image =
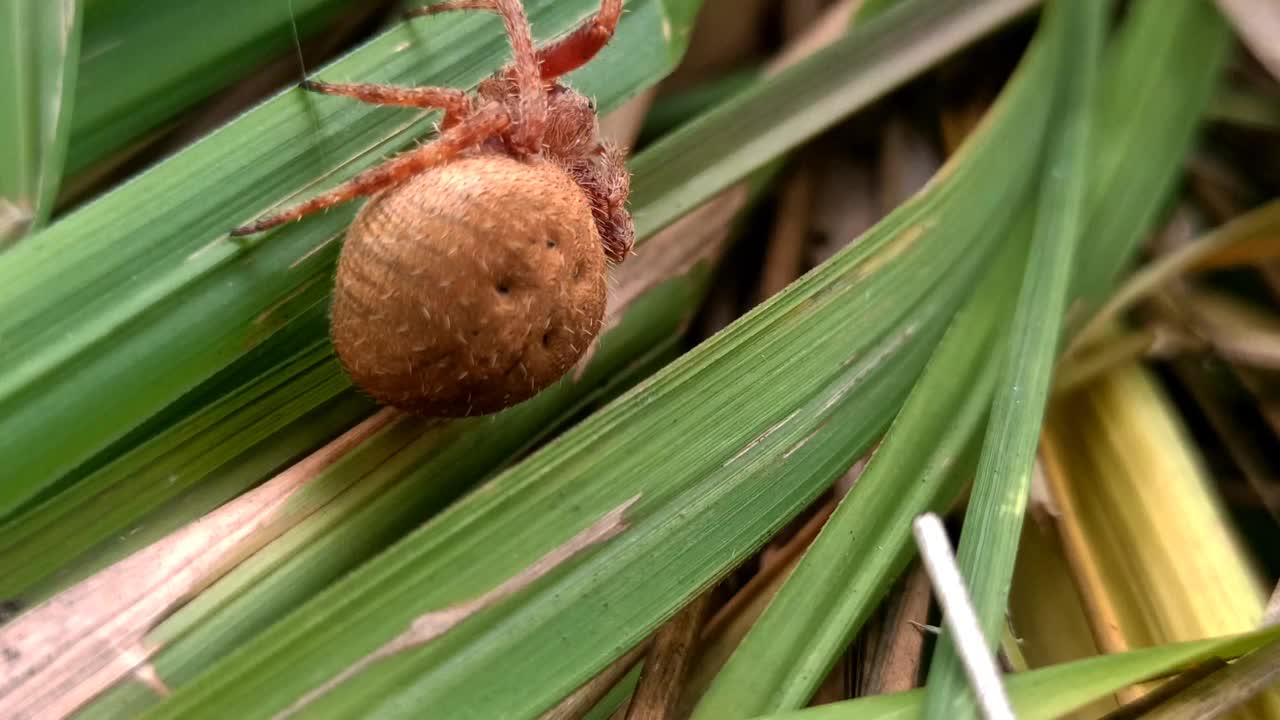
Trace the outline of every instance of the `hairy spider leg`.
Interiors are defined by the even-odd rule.
[[[382,84],[362,83],[332,83],[316,80],[305,80],[301,85],[305,90],[328,95],[348,97],[365,103],[382,106],[394,106],[444,110],[444,116],[440,126],[442,130],[452,127],[471,114],[472,104],[468,95],[461,90],[444,87],[402,87]]]
[[[496,12],[502,18],[512,47],[514,59],[508,74],[515,82],[518,95],[510,145],[514,150],[527,155],[534,155],[540,151],[547,121],[548,105],[547,90],[541,78],[538,55],[534,45],[530,25],[521,0],[453,0],[410,10],[407,16],[415,17],[459,10],[484,10]]]
[[[287,209],[231,231],[232,236],[250,235],[334,206],[358,197],[371,195],[401,183],[411,176],[449,161],[468,149],[484,142],[507,128],[512,122],[507,110],[501,103],[494,102],[484,106],[449,130],[442,133],[432,142],[401,154],[361,173],[333,189]]]
[[[600,7],[594,15],[569,34],[538,49],[537,60],[542,80],[553,80],[575,70],[589,62],[613,37],[622,14],[624,0],[602,0]],[[484,10],[500,12],[496,5],[496,0],[447,0],[433,5],[413,9],[408,12],[408,17],[414,17],[458,10]]]
[[[613,37],[623,12],[623,0],[602,0],[600,8],[595,14],[567,36],[547,44],[538,50],[538,59],[541,69],[541,77],[545,80],[556,79],[586,64],[602,50]]]

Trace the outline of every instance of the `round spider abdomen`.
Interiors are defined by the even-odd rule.
[[[491,413],[527,399],[560,378],[577,363],[601,329],[606,301],[606,260],[588,200],[578,186],[560,167],[543,160],[522,161],[503,155],[487,154],[464,158],[422,173],[367,202],[352,224],[340,255],[332,311],[332,337],[339,358],[354,382],[380,402],[419,414],[450,418]]]

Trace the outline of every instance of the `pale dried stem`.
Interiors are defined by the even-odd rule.
[[[1273,0],[1217,0],[1217,5],[1222,12],[1232,23],[1240,37],[1259,61],[1276,79],[1280,81],[1280,5]]]
[[[1080,598],[1097,647],[1104,654],[1121,653],[1130,649],[1121,627],[1120,616],[1111,596],[1098,590],[1105,587],[1104,574],[1079,523],[1069,520],[1081,514],[1069,489],[1066,465],[1058,454],[1058,445],[1042,437],[1040,445],[1040,463],[1047,486],[1059,512],[1054,518],[1062,544],[1063,555],[1076,580]],[[1136,700],[1143,694],[1139,689],[1127,688],[1116,693],[1117,700],[1122,704]]]
[[[922,566],[916,562],[899,583],[884,605],[884,615],[868,637],[867,650],[862,663],[858,695],[864,696],[907,691],[917,687],[925,636],[918,628],[927,623],[932,595],[928,577]]]
[[[800,276],[804,269],[805,251],[809,232],[813,191],[812,175],[808,168],[802,166],[792,173],[784,184],[778,206],[774,229],[766,252],[757,300],[762,302],[783,289]]]
[[[685,686],[677,717],[688,717],[697,702],[789,576],[835,510],[835,501],[823,505],[806,524],[796,532],[789,542],[761,557],[760,569],[705,625],[701,645]]]
[[[274,479],[156,543],[46,601],[0,630],[0,652],[13,660],[0,665],[0,716],[11,718],[63,718],[118,681],[135,673],[157,689],[163,684],[147,663],[158,648],[144,641],[145,634],[170,613],[300,520],[299,509],[288,505],[299,489],[400,415],[395,411],[383,410]]]
[[[1280,257],[1280,200],[1276,200],[1238,217],[1194,241],[1179,245],[1177,250],[1163,255],[1131,276],[1124,284],[1090,320],[1072,340],[1063,357],[1069,357],[1085,348],[1099,344],[1105,336],[1106,330],[1126,311],[1161,288],[1191,272],[1236,266]]]
[[[886,215],[923,189],[936,174],[942,165],[942,158],[929,140],[901,116],[894,116],[884,126],[881,139],[880,186],[881,212]]]

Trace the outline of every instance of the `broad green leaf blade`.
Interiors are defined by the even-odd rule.
[[[1055,50],[1072,59],[1072,69],[1054,103],[1058,115],[1040,187],[1031,247],[1005,353],[993,358],[1003,367],[956,557],[989,647],[995,649],[1003,623],[1042,422],[1050,387],[1079,238],[1085,227],[1087,175],[1095,90],[1109,4],[1104,0],[1059,0],[1050,6],[1048,21],[1065,25],[1066,41]],[[926,718],[976,716],[977,706],[949,633],[944,632],[930,666]]]
[[[267,716],[292,707],[304,716],[402,717],[425,705],[450,718],[529,717],[547,709],[647,634],[698,592],[746,557],[844,470],[884,429],[958,305],[967,297],[998,243],[988,228],[1008,221],[1032,178],[1049,111],[1035,89],[1060,69],[1048,63],[1022,81],[937,183],[841,255],[445,513],[216,665],[151,712],[149,717]],[[450,607],[474,609],[447,633],[377,660],[379,649],[400,639],[416,620]],[[775,116],[806,110],[772,104],[774,77],[746,94],[756,100],[737,107]],[[807,75],[859,72],[814,58],[800,65]],[[611,538],[591,545],[580,534],[603,524]],[[862,42],[857,31],[836,46]]]
[[[0,149],[0,246],[48,222],[63,172],[80,51],[81,0],[3,0],[0,4]]]
[[[476,419],[437,426],[418,420],[402,420],[359,448],[359,459],[342,463],[313,480],[305,501],[323,506],[147,634],[148,642],[163,648],[151,662],[170,688],[182,687],[227,654],[434,515],[496,467],[526,451],[531,444],[554,431],[584,409],[625,389],[673,357],[680,324],[686,322],[709,278],[709,268],[700,265],[687,276],[674,278],[638,299],[625,323],[605,338],[590,368],[578,382],[564,383],[495,418]],[[135,717],[160,700],[152,690],[134,682],[121,682],[79,714],[80,719]]]
[[[941,508],[955,498],[971,476],[980,430],[984,427],[999,367],[988,360],[988,347],[1001,336],[1018,284],[1018,266],[1026,251],[1015,239],[1006,240],[1006,247],[967,305],[959,312],[862,476],[844,499],[774,599],[738,647],[697,706],[693,720],[751,716],[804,706],[827,676],[833,664],[911,558],[911,520],[922,511]]]
[[[1006,683],[1019,720],[1051,720],[1065,716],[1095,700],[1137,683],[1158,678],[1215,658],[1228,660],[1280,641],[1280,630],[1272,628],[1245,635],[1173,644],[1082,660],[1006,676]],[[866,698],[830,704],[810,709],[764,716],[756,720],[906,720],[924,717],[925,690],[915,690],[910,692]]]
[[[47,688],[76,686],[76,695],[87,700],[102,690],[112,690],[85,712],[134,715],[156,700],[152,691],[127,681],[128,667],[113,649],[142,645],[158,653],[152,663],[170,687],[181,684],[228,651],[420,523],[490,470],[604,394],[614,392],[646,373],[677,340],[697,307],[712,264],[720,258],[732,230],[729,220],[753,198],[753,185],[765,183],[771,174],[765,171],[652,240],[644,256],[623,265],[614,273],[605,333],[588,367],[528,402],[496,416],[442,424],[403,418],[393,422],[385,411],[353,431],[359,436],[376,426],[384,429],[355,446],[349,436],[201,520],[205,527],[254,527],[253,533],[228,540],[221,535],[180,533],[94,576],[89,582],[30,611],[0,632],[0,644],[10,644],[26,664],[10,670],[25,678],[15,692],[0,697],[0,713],[47,701]],[[81,625],[99,627],[89,640],[65,627],[68,613]],[[193,579],[180,557],[199,561],[201,576]],[[188,602],[195,584],[218,583]],[[250,553],[253,557],[231,569],[229,564]],[[23,639],[35,635],[43,639],[34,647]],[[181,611],[169,616],[173,604],[182,602]],[[326,469],[313,476],[318,461]],[[157,554],[169,561],[155,564]]]
[[[94,0],[85,7],[83,45],[67,161],[67,176],[81,173],[165,128],[184,111],[237,80],[262,70],[263,62],[276,57],[293,58],[295,45],[294,26],[304,42],[343,13],[356,14],[363,12],[350,0]],[[294,78],[300,78],[302,70],[293,59]]]
[[[324,302],[330,291],[336,242],[358,202],[243,244],[230,242],[226,230],[333,173],[347,176],[411,142],[427,128],[428,116],[291,91],[267,103],[16,248],[0,268],[0,456],[8,463],[6,483],[0,484],[0,517],[31,501],[78,466],[117,443],[186,394],[243,360],[277,333]],[[322,78],[471,86],[505,61],[508,53],[500,24],[485,13],[457,13],[401,24],[320,73]],[[609,108],[669,71],[679,54],[681,33],[665,36],[665,6],[655,0],[630,2],[616,42],[571,80]],[[543,38],[567,30],[598,5],[591,0],[530,1],[536,33]],[[235,371],[250,377],[270,369],[249,363]]]

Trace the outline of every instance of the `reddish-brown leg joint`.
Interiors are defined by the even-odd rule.
[[[530,26],[521,0],[453,0],[411,10],[408,16],[413,17],[462,10],[484,10],[497,12],[503,20],[513,50],[514,60],[509,70],[509,77],[515,82],[520,100],[510,135],[512,149],[526,155],[534,155],[541,151],[542,141],[547,121],[547,94],[539,69],[537,52],[534,46]]]

